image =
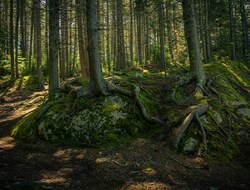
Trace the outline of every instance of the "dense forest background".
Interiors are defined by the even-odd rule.
[[[112,1],[98,0],[96,5],[97,13],[97,28],[99,36],[99,50],[103,71],[108,74],[114,70],[120,70],[135,65],[154,65],[155,68],[163,71],[169,68],[171,65],[178,66],[187,64],[188,58],[187,47],[184,32],[184,26],[181,1],[162,0],[152,1],[143,0],[129,1]],[[50,61],[49,60],[49,15],[51,10],[49,7],[49,1],[32,1],[26,0],[8,1],[2,0],[0,6],[0,12],[1,28],[0,43],[1,73],[7,72],[11,72],[12,79],[29,74],[34,74],[38,76],[39,82],[39,86],[43,88],[43,82],[47,80]],[[249,2],[242,0],[228,0],[212,1],[199,0],[192,2],[194,4],[195,16],[202,62],[207,63],[214,59],[219,59],[222,57],[227,57],[233,60],[240,60],[249,61]],[[59,36],[57,41],[58,51],[59,76],[62,80],[68,77],[76,76],[89,77],[89,70],[87,33],[86,5],[86,1],[62,1],[56,5],[59,12],[55,26]],[[57,37],[50,36],[52,39]]]

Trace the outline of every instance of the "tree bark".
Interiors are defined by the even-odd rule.
[[[18,64],[18,47],[19,31],[19,19],[20,7],[20,3],[19,1],[21,0],[16,0],[16,21],[15,25],[16,23],[15,32],[15,74],[17,79],[19,77]]]
[[[78,29],[78,39],[79,53],[80,57],[81,75],[84,79],[85,78],[89,76],[89,71],[88,73],[89,67],[89,66],[87,62],[84,60],[86,60],[85,57],[84,44],[83,27],[83,16],[82,12],[83,8],[83,2],[82,4],[81,0],[76,0],[76,13]]]
[[[50,96],[55,94],[59,88],[58,69],[58,51],[59,31],[59,1],[52,0],[48,0],[49,2],[49,94]]]
[[[97,18],[96,10],[97,6],[97,4],[96,0],[87,0],[86,4],[87,16],[87,23],[88,43],[88,48],[90,68],[90,90],[94,95],[98,96],[107,94],[107,90],[106,83],[103,77],[101,64],[100,61],[99,49],[98,40]]]
[[[11,79],[14,79],[15,77],[15,73],[14,60],[15,62],[14,57],[14,36],[13,29],[14,31],[13,26],[13,9],[14,5],[13,0],[10,0],[10,48],[11,64]]]
[[[243,58],[245,61],[249,61],[250,63],[250,47],[248,26],[247,15],[245,7],[245,0],[240,0],[240,10],[241,16],[242,32],[242,44]]]
[[[228,0],[229,7],[229,11],[230,27],[230,37],[231,53],[231,58],[232,60],[236,60],[236,49],[235,38],[236,36],[234,28],[235,26],[234,10],[233,6],[234,8],[234,3],[233,1],[235,0]]]
[[[123,5],[122,0],[117,0],[117,33],[117,63],[116,67],[118,71],[119,70],[124,69],[126,65],[125,60],[125,55],[124,38],[123,20]]]
[[[162,0],[158,0],[157,4],[158,6],[158,21],[159,31],[160,43],[160,47],[161,61],[160,59],[161,64],[161,68],[165,73],[165,78],[166,76],[166,58],[164,44],[165,46],[164,37],[165,39],[164,34],[165,34],[164,27],[165,29],[164,22],[163,9],[162,4]]]
[[[194,0],[182,0],[183,13],[184,25],[185,35],[187,42],[189,56],[190,66],[190,70],[191,72],[195,77],[198,83],[204,84],[205,80],[205,76],[203,70],[201,58],[200,53],[200,49],[199,45],[197,27],[195,15],[194,6]]]

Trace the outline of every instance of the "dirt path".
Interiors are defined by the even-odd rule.
[[[129,144],[118,146],[109,150],[105,150],[77,147],[55,146],[45,143],[30,144],[18,141],[9,136],[10,129],[16,122],[36,108],[41,101],[39,99],[46,95],[47,91],[28,93],[20,91],[10,91],[4,96],[4,100],[0,105],[0,190],[7,186],[11,189],[18,188],[24,186],[22,189],[28,189],[28,186],[37,186],[37,189],[46,189],[41,185],[36,182],[45,182],[52,189],[68,189],[113,190],[143,190],[149,189],[153,190],[176,189],[250,189],[250,183],[249,150],[249,144],[245,144],[245,147],[239,153],[240,156],[231,163],[207,162],[200,158],[195,158],[180,156],[169,150],[166,142],[159,142],[149,139],[139,139]]]

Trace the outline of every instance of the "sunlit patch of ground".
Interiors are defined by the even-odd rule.
[[[132,182],[126,182],[125,185],[119,190],[171,190],[173,189],[169,186],[163,183],[159,182],[136,182],[130,181]]]
[[[2,151],[9,150],[15,147],[16,143],[12,137],[6,136],[7,137],[0,138],[0,152]]]

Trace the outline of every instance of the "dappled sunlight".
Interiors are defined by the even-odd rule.
[[[58,183],[65,183],[67,180],[66,179],[62,177],[58,177],[56,174],[55,176],[51,175],[53,176],[48,176],[41,180],[40,181],[40,182],[49,183],[47,184],[53,183],[51,184]]]
[[[238,76],[234,70],[232,70],[232,68],[230,66],[224,63],[222,63],[222,66],[224,66],[237,80],[242,84],[246,86],[247,86],[247,84],[239,75]]]
[[[8,136],[5,137],[1,138],[0,139],[0,152],[3,151],[13,149],[16,145],[16,143],[12,137]]]
[[[62,159],[65,161],[69,161],[73,159],[81,160],[85,158],[86,154],[86,150],[79,149],[79,150],[77,149],[73,149],[70,148],[66,149],[60,149],[53,154],[54,157]]]
[[[145,189],[150,190],[170,190],[172,189],[171,186],[168,185],[160,182],[155,181],[151,182],[139,182],[129,181],[124,184],[120,190],[147,190]]]

